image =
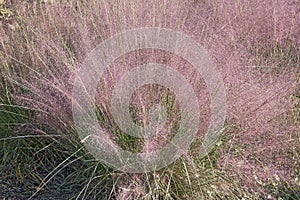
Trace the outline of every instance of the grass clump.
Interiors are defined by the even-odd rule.
[[[280,1],[225,1],[152,1],[146,2],[133,0],[119,1],[63,1],[24,1],[20,2],[0,0],[0,150],[0,197],[24,199],[30,198],[81,199],[253,199],[269,198],[297,199],[299,195],[299,108],[299,36],[300,27],[296,20],[299,15],[298,3]],[[166,64],[175,69],[188,79],[198,95],[202,122],[201,127],[190,152],[172,164],[159,171],[140,174],[129,174],[108,168],[99,161],[94,159],[84,147],[76,133],[72,117],[72,91],[74,80],[80,65],[89,52],[104,40],[121,31],[145,26],[167,28],[179,31],[191,36],[208,51],[221,73],[224,80],[228,99],[227,126],[215,150],[203,159],[197,158],[197,149],[209,124],[209,95],[204,81],[195,75],[195,71],[192,66],[181,58],[168,52],[150,49],[131,52],[114,62],[99,81],[97,95],[95,99],[96,111],[99,123],[123,149],[135,152],[146,152],[158,149],[172,138],[177,129],[180,118],[178,103],[172,91],[157,85],[143,87],[132,96],[130,107],[131,117],[136,124],[142,125],[147,122],[147,114],[152,105],[160,103],[166,108],[169,127],[156,140],[144,141],[128,135],[118,128],[111,114],[109,101],[114,83],[127,71],[139,65],[150,63]],[[253,66],[264,69],[255,70]]]

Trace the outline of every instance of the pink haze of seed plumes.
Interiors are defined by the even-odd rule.
[[[102,41],[123,30],[142,27],[155,27],[168,28],[185,33],[201,44],[209,53],[221,74],[225,84],[227,96],[227,123],[238,128],[227,142],[231,144],[246,146],[244,151],[238,155],[234,155],[227,151],[223,152],[218,164],[220,168],[235,171],[250,179],[243,184],[250,184],[254,174],[263,180],[277,176],[286,181],[293,181],[294,174],[290,169],[295,169],[295,164],[288,152],[300,147],[290,146],[288,140],[295,137],[300,124],[288,123],[291,108],[289,96],[299,87],[296,75],[300,63],[292,59],[283,61],[284,57],[278,56],[287,51],[287,56],[299,58],[300,30],[300,6],[298,1],[270,1],[218,1],[126,1],[116,4],[109,2],[92,0],[79,7],[74,3],[35,4],[36,9],[26,2],[18,2],[18,14],[22,16],[23,27],[17,27],[13,30],[4,24],[0,28],[0,50],[3,44],[10,44],[13,48],[4,49],[6,56],[3,63],[13,67],[3,75],[26,86],[31,91],[24,94],[17,87],[14,94],[18,103],[40,111],[35,120],[63,133],[72,126],[72,114],[71,104],[74,79],[81,63],[87,54]],[[109,119],[112,117],[109,111],[109,103],[113,86],[125,72],[139,65],[151,62],[155,62],[169,65],[188,78],[197,92],[201,109],[202,128],[198,131],[200,137],[207,128],[210,113],[208,92],[201,77],[195,75],[193,67],[178,56],[158,50],[146,49],[130,53],[115,61],[114,65],[107,71],[99,82],[99,91],[95,99]],[[142,151],[151,151],[165,144],[169,130],[164,130],[159,137],[145,142]],[[147,97],[152,95],[142,88],[132,100],[138,109],[143,114],[143,107],[147,107]],[[257,156],[260,162],[253,161],[252,156]],[[280,48],[279,53],[274,52],[276,45]],[[14,58],[20,62],[10,60],[10,56]],[[42,6],[43,12],[37,7]],[[108,135],[110,130],[108,125],[107,129]],[[174,123],[171,118],[169,124]],[[283,156],[278,155],[281,150]]]

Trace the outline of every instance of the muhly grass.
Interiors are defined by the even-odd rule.
[[[25,196],[37,196],[43,192],[52,191],[69,190],[71,194],[67,198],[135,199],[139,198],[170,199],[242,199],[277,198],[295,199],[299,197],[299,159],[300,154],[299,117],[300,10],[298,1],[218,1],[115,1],[65,1],[35,1],[23,2],[5,1],[4,8],[13,12],[1,18],[0,32],[1,84],[1,126],[0,151],[2,172],[0,178],[21,185]],[[154,26],[176,30],[187,34],[200,43],[208,52],[221,73],[225,84],[227,96],[227,111],[226,128],[214,151],[203,159],[197,159],[197,150],[199,146],[196,141],[190,153],[169,166],[157,172],[141,174],[128,174],[109,169],[96,160],[85,151],[77,135],[73,124],[71,103],[74,79],[85,56],[102,41],[119,32],[133,28]],[[145,49],[126,54],[114,62],[99,81],[96,99],[99,122],[106,130],[108,135],[124,148],[134,151],[150,152],[164,145],[176,130],[176,124],[178,120],[178,103],[172,92],[157,85],[140,88],[131,99],[131,113],[136,123],[144,124],[147,120],[147,111],[151,105],[160,102],[168,109],[168,126],[156,138],[140,141],[134,138],[125,136],[113,120],[109,105],[113,86],[125,72],[139,65],[151,62],[165,64],[177,70],[188,79],[196,92],[199,99],[202,126],[198,133],[199,143],[208,126],[210,114],[208,91],[201,76],[197,76],[193,67],[183,59],[171,53],[152,49]]]

